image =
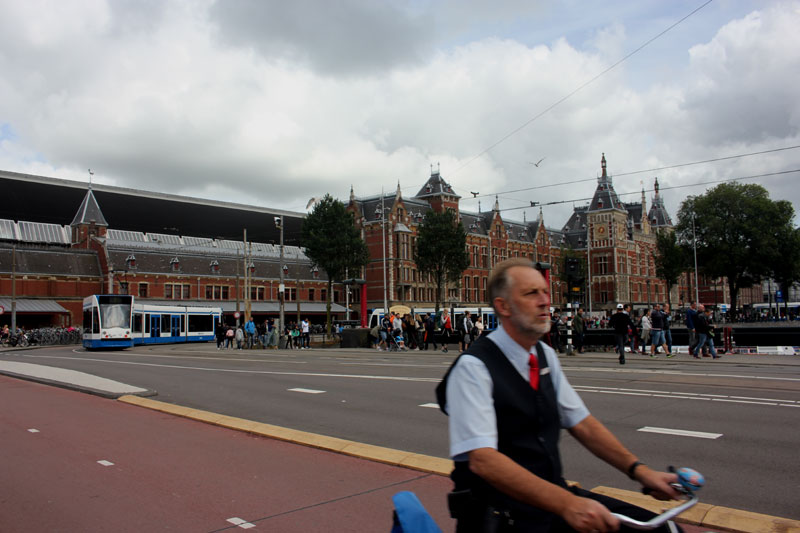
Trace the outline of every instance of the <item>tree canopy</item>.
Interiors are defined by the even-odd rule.
[[[353,277],[370,261],[367,247],[354,223],[353,214],[347,211],[343,203],[326,194],[315,206],[311,213],[303,220],[301,236],[306,255],[312,263],[325,271],[328,278],[328,286],[326,304],[327,316],[326,320],[328,336],[331,332],[331,312],[332,284],[334,280],[342,281],[347,271]]]
[[[447,283],[460,280],[461,274],[469,265],[469,255],[466,250],[466,232],[462,223],[457,219],[454,211],[448,209],[442,212],[428,211],[419,228],[416,248],[414,254],[414,259],[419,270],[424,274],[432,274],[436,284],[436,312],[444,301],[442,292]]]
[[[792,224],[794,213],[790,203],[782,200],[777,202],[770,200],[767,190],[758,184],[723,183],[702,195],[688,198],[681,205],[677,229],[681,241],[691,245],[693,239],[692,224],[694,219],[698,265],[700,271],[714,278],[726,277],[730,291],[732,309],[737,309],[738,289],[749,287],[774,273],[782,252],[780,248],[780,235],[789,235],[794,228]]]
[[[667,283],[667,303],[671,305],[671,289],[677,282],[681,274],[687,270],[688,264],[688,258],[684,247],[679,244],[675,232],[667,230],[661,230],[657,232],[656,251],[654,258],[656,269],[656,274]]]

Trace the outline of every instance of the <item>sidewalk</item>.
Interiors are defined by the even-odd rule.
[[[292,531],[288,526],[302,516],[303,531],[328,531],[331,524],[353,524],[356,528],[339,527],[335,530],[370,531],[390,530],[391,495],[402,490],[410,490],[416,493],[427,509],[444,531],[453,531],[454,525],[447,512],[444,495],[452,488],[448,476],[453,466],[449,460],[375,446],[284,428],[157,401],[150,398],[155,392],[79,372],[32,364],[0,360],[0,374],[116,399],[126,404],[267,438],[262,443],[263,450],[272,457],[284,455],[288,463],[278,460],[277,465],[292,466],[275,479],[290,479],[290,486],[278,484],[262,486],[262,494],[268,498],[288,491],[309,496],[308,504],[298,507],[294,501],[285,501],[282,510],[272,510],[268,516],[256,514],[244,524],[285,524],[271,531]],[[684,528],[689,532],[721,530],[738,532],[800,532],[800,522],[715,506],[701,504],[683,515],[691,526]],[[757,358],[759,364],[800,364],[800,357],[783,356],[731,355],[719,360],[703,359],[689,361],[698,365],[717,365],[730,361],[738,364]],[[660,511],[660,503],[636,493],[598,486],[598,491]],[[327,487],[321,486],[316,473],[323,471],[335,478],[347,479],[350,492],[334,498]],[[564,362],[574,359],[605,361],[617,360],[615,352],[593,352],[574,356],[561,355]],[[689,356],[684,354],[673,359],[686,363]],[[651,359],[638,354],[627,354],[629,358]],[[393,480],[376,486],[375,480]],[[299,470],[301,464],[307,464],[307,471]],[[303,457],[299,462],[291,459],[299,455]]]

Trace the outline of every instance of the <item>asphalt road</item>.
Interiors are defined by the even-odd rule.
[[[624,368],[608,353],[561,358],[568,377],[595,416],[602,420],[630,448],[653,467],[692,466],[705,474],[709,484],[700,495],[703,502],[799,520],[796,467],[800,436],[797,427],[800,403],[800,359],[788,356],[726,356],[720,360],[691,360],[686,355],[670,360],[630,356]],[[389,353],[364,350],[255,351],[218,351],[210,344],[184,346],[146,347],[114,352],[86,352],[79,348],[52,348],[1,354],[6,359],[73,369],[158,391],[156,399],[282,426],[446,458],[447,454],[446,418],[433,406],[433,389],[456,354],[436,352]],[[635,483],[589,455],[566,433],[562,445],[566,477],[589,487],[605,485],[636,490]]]

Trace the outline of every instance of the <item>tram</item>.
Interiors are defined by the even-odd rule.
[[[187,342],[205,342],[214,340],[216,324],[220,322],[223,310],[219,307],[213,307],[158,305],[146,303],[136,303],[132,295],[92,295],[83,300],[83,346],[88,349],[117,348],[127,348],[135,345],[180,343]]]
[[[93,295],[85,298],[83,302],[83,329],[82,342],[84,347],[88,349],[107,348],[124,348],[133,346],[133,336],[131,326],[132,322],[133,296],[129,295]]]

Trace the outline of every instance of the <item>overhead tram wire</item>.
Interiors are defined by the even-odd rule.
[[[800,148],[800,145],[786,147],[735,155],[716,158],[693,162],[672,165],[650,169],[633,171],[613,174],[614,179],[618,177],[678,168],[695,165],[734,159],[783,151],[796,149]],[[475,197],[476,198],[488,197],[554,187],[564,185],[568,185],[598,180],[594,177],[548,184],[513,190],[482,194]]]
[[[671,186],[660,186],[659,191],[687,188],[715,184],[775,176],[793,173],[800,172],[800,169],[792,169],[783,171],[747,176],[726,179],[716,180]],[[537,203],[535,207],[557,205],[569,203],[584,202],[591,201],[593,197],[586,197],[582,198]],[[531,209],[531,204],[526,206],[506,208],[500,209],[500,211],[509,211],[525,209]],[[632,192],[617,193],[617,196],[625,196],[637,194],[641,194],[642,191],[630,191]],[[648,189],[644,192],[654,192],[656,189]]]
[[[458,173],[473,162],[481,157],[553,109],[618,66],[656,40],[692,16],[712,2],[714,0],[707,0],[707,1],[679,20],[635,49],[631,52],[563,97],[515,129],[510,132],[494,143],[467,161],[454,171],[453,175]]]

